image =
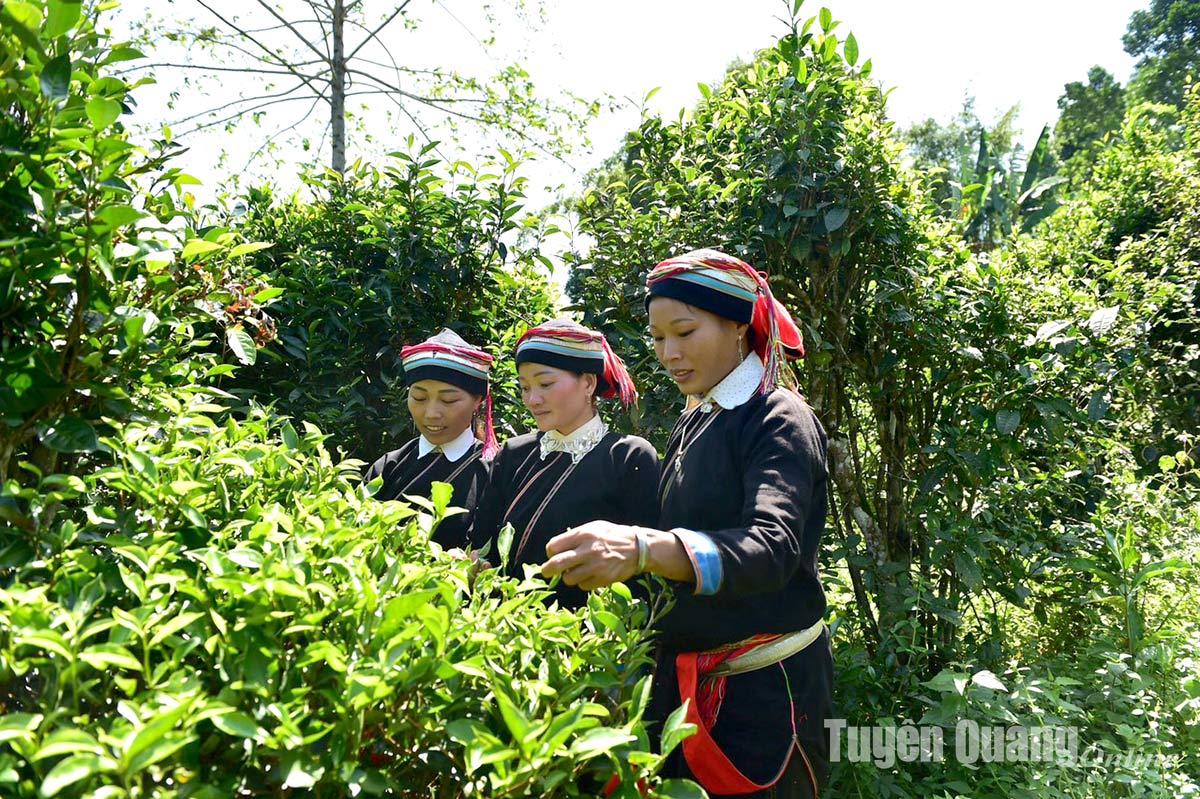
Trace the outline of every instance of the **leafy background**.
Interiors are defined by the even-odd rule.
[[[803,325],[810,353],[797,377],[829,432],[833,506],[823,550],[841,715],[854,725],[958,724],[1077,727],[1086,763],[942,761],[885,768],[853,758],[835,764],[831,794],[873,796],[1172,797],[1197,793],[1200,631],[1195,572],[1200,525],[1196,464],[1200,359],[1200,97],[1171,78],[1194,59],[1195,4],[1157,0],[1132,19],[1126,45],[1144,60],[1126,88],[1101,71],[1065,88],[1060,119],[1027,154],[1016,147],[1010,117],[985,127],[967,104],[959,120],[894,129],[864,53],[827,10],[792,18],[751,62],[736,65],[680,119],[646,118],[559,214],[529,212],[519,158],[501,150],[480,164],[448,163],[413,139],[381,163],[305,172],[294,196],[263,186],[198,207],[182,147],[170,134],[136,139],[122,124],[139,84],[121,68],[142,54],[105,31],[103,9],[66,0],[6,1],[0,13],[3,68],[0,162],[0,790],[5,796],[594,796],[616,774],[618,795],[699,796],[695,785],[660,781],[651,737],[671,748],[688,730],[676,722],[649,730],[644,722],[651,609],[609,590],[575,614],[544,608],[539,580],[505,581],[427,543],[430,526],[451,500],[439,494],[415,506],[374,501],[356,479],[362,463],[412,435],[402,412],[398,347],[446,324],[498,355],[497,413],[502,436],[526,428],[506,355],[521,332],[562,303],[548,272],[568,232],[566,302],[585,322],[605,329],[644,387],[640,414],[613,422],[662,443],[676,403],[642,333],[641,279],[656,260],[698,245],[723,246],[759,266]]]

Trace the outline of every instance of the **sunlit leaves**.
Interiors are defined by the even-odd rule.
[[[44,714],[0,715],[0,757],[10,748],[39,766],[45,795],[101,794],[138,779],[177,779],[227,793],[242,780],[275,780],[275,784],[338,793],[370,769],[376,789],[411,797],[435,788],[456,796],[477,776],[498,792],[535,780],[544,796],[570,795],[579,777],[604,782],[617,762],[637,762],[649,781],[659,758],[649,752],[642,720],[650,682],[625,683],[623,669],[644,669],[651,647],[642,634],[646,612],[627,589],[593,597],[587,609],[575,614],[548,611],[540,581],[525,586],[430,548],[408,506],[364,499],[355,464],[335,464],[315,427],[282,421],[260,411],[235,420],[198,387],[164,392],[143,407],[146,421],[120,425],[104,439],[115,464],[72,482],[71,490],[95,498],[86,516],[111,529],[106,559],[95,559],[91,543],[58,542],[56,579],[72,584],[70,604],[46,594],[42,567],[23,566],[0,593],[0,624],[13,633],[0,641],[0,656],[36,666],[46,683],[62,686],[64,702],[87,710],[70,718]],[[443,485],[427,505],[436,518],[454,501]],[[398,740],[424,753],[416,761],[400,757]],[[197,771],[194,746],[204,747],[204,761]]]
[[[230,349],[239,362],[245,365],[255,364],[257,353],[253,340],[243,328],[230,326],[226,331],[226,341]]]
[[[1095,336],[1101,337],[1108,333],[1117,320],[1120,308],[1115,306],[1096,310],[1088,319],[1084,326]]]
[[[22,0],[16,0],[4,4],[4,11],[12,18],[14,22],[20,25],[28,31],[36,32],[39,28],[42,20],[42,12],[38,5]]]
[[[94,97],[87,101],[86,112],[89,120],[96,131],[102,131],[114,123],[122,111],[120,104],[113,100],[102,97]]]
[[[187,383],[192,375],[215,367],[216,355],[202,346],[205,339],[225,326],[254,325],[254,343],[241,349],[243,362],[251,362],[254,349],[272,336],[271,322],[260,315],[253,300],[238,295],[241,286],[254,293],[267,288],[259,281],[216,265],[225,248],[239,244],[229,232],[208,227],[201,235],[192,233],[190,209],[168,190],[184,176],[168,164],[173,152],[165,145],[142,149],[129,140],[119,121],[135,87],[102,66],[138,56],[133,49],[119,47],[106,59],[107,33],[95,25],[96,7],[86,15],[79,0],[50,0],[44,3],[4,3],[4,38],[22,43],[28,58],[10,59],[4,167],[12,176],[0,201],[11,213],[0,214],[0,239],[14,245],[0,250],[0,303],[5,316],[0,397],[5,423],[0,428],[0,482],[16,476],[22,462],[53,465],[64,457],[102,452],[97,436],[102,417],[120,418],[132,411],[136,396],[163,383]],[[206,262],[206,269],[172,270],[173,251],[193,236],[218,251],[187,255]],[[225,312],[206,319],[201,309],[216,305]]]
[[[54,39],[70,31],[79,21],[82,8],[82,0],[49,0],[47,6],[47,15],[44,34],[48,39]]]
[[[39,790],[39,795],[47,798],[57,796],[65,789],[95,774],[114,771],[117,764],[112,758],[91,754],[77,754],[65,758],[57,763],[46,775]]]
[[[220,251],[225,247],[221,243],[200,239],[192,239],[185,244],[182,253],[182,257],[186,259],[190,259]]]
[[[64,54],[51,59],[43,67],[40,74],[40,83],[43,96],[52,101],[59,101],[66,97],[69,89],[71,78],[71,62],[70,55]]]

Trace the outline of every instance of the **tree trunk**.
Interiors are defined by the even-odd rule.
[[[905,487],[908,458],[907,445],[908,432],[901,388],[894,379],[885,380],[883,395],[874,407],[879,451],[879,495],[882,501],[875,520],[879,527],[879,541],[887,565],[883,589],[877,598],[881,629],[894,632],[902,627],[911,613],[914,588],[912,582],[912,544],[907,525],[908,508]]]
[[[331,111],[332,169],[340,174],[345,172],[345,91],[346,69],[344,45],[344,33],[345,13],[344,0],[334,0],[332,30],[332,66],[330,103]]]

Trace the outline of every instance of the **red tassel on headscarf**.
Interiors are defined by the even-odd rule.
[[[787,309],[773,297],[764,275],[753,270],[747,264],[747,270],[753,273],[759,286],[759,295],[754,308],[751,326],[756,335],[755,350],[764,363],[765,371],[759,391],[768,391],[779,384],[781,376],[788,387],[794,388],[791,372],[781,367],[788,360],[803,358],[805,354],[802,335]]]
[[[497,438],[495,434],[493,422],[493,407],[492,394],[489,386],[485,399],[485,426],[482,452],[481,457],[486,460],[493,458],[499,450],[499,446]]]
[[[604,379],[608,383],[609,389],[603,396],[607,398],[618,397],[622,405],[627,408],[636,403],[638,398],[636,387],[622,359],[613,352],[605,337],[600,335],[605,357]]]

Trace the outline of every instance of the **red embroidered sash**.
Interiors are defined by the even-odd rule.
[[[813,784],[814,797],[818,792],[815,774],[797,738],[794,705],[789,697],[789,711],[792,727],[792,741],[785,759],[774,777],[765,784],[756,783],[741,772],[724,753],[710,734],[724,699],[727,677],[709,674],[718,665],[778,639],[780,635],[758,635],[726,648],[697,653],[681,653],[675,661],[680,700],[687,705],[685,720],[696,726],[696,733],[682,741],[683,754],[689,768],[699,783],[711,794],[736,795],[753,793],[769,789],[783,777],[795,753],[799,752],[804,761]],[[783,669],[781,660],[777,665]]]

